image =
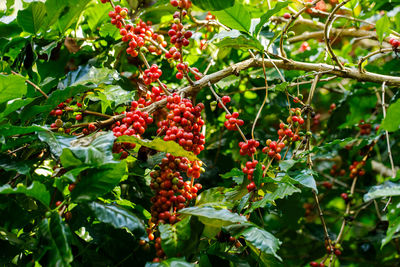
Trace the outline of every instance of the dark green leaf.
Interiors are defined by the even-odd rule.
[[[389,222],[389,226],[387,231],[386,236],[382,241],[382,247],[389,243],[394,237],[396,233],[400,232],[400,200],[397,196],[397,198],[393,198],[392,203],[388,206],[388,210],[387,217]]]
[[[103,164],[99,167],[85,170],[85,174],[79,182],[71,193],[71,197],[73,201],[77,202],[81,202],[90,201],[95,199],[109,192],[123,179],[126,174],[126,161],[123,161],[119,163],[109,163]]]
[[[225,194],[224,192],[225,188],[221,187],[217,187],[215,188],[211,188],[204,191],[196,198],[196,206],[207,206],[223,208],[232,208],[233,206],[233,202],[226,201],[225,198]]]
[[[307,168],[308,169],[304,169],[299,172],[296,172],[294,177],[292,178],[304,186],[315,190],[316,192],[317,190],[316,183],[314,178],[314,174],[313,171]]]
[[[236,30],[233,30],[229,31],[224,31],[214,35],[213,39],[209,42],[211,42],[215,40],[219,40],[218,42],[214,42],[215,45],[220,48],[229,47],[234,47],[240,49],[253,49],[261,51],[264,49],[260,42],[252,36],[245,33],[241,33],[240,31]]]
[[[257,188],[259,188],[262,181],[263,175],[262,164],[260,163],[259,162],[256,166],[256,167],[253,174],[253,179],[255,183]]]
[[[250,223],[239,224],[231,225],[224,228],[236,237],[242,236],[247,242],[249,242],[261,251],[267,254],[271,254],[280,260],[282,259],[276,253],[280,246],[281,242],[270,233],[262,229],[257,226]]]
[[[118,229],[122,228],[126,228],[134,234],[137,238],[141,237],[145,235],[145,226],[142,220],[140,220],[137,216],[125,209],[115,205],[109,204],[103,204],[95,202],[90,202],[88,206],[98,220],[104,223],[112,225],[114,228]]]
[[[57,157],[60,157],[62,153],[63,149],[69,147],[72,141],[77,139],[76,138],[75,136],[69,136],[59,135],[54,133],[50,131],[43,131],[38,133],[38,136],[40,140],[48,144],[52,153]]]
[[[57,212],[53,212],[50,218],[42,221],[40,225],[40,229],[41,237],[47,246],[48,250],[49,257],[47,266],[69,266],[73,259],[72,251],[70,245],[71,233],[69,228],[62,220],[62,219]]]
[[[0,194],[24,194],[28,196],[36,199],[46,206],[48,207],[50,203],[50,194],[45,185],[44,185],[39,182],[35,181],[28,187],[24,186],[26,185],[21,184],[17,184],[16,188],[12,188],[11,186],[7,184],[0,187]]]
[[[36,99],[34,98],[30,98],[24,99],[18,98],[16,99],[10,100],[7,102],[5,110],[0,113],[0,117],[5,117],[12,113],[13,112],[27,105]]]

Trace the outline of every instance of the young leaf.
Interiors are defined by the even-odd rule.
[[[14,99],[23,97],[27,92],[27,87],[25,83],[25,78],[19,76],[13,75],[6,75],[0,74],[0,104],[8,101]]]
[[[219,11],[217,11],[213,12],[221,23],[233,29],[248,33],[250,28],[251,22],[251,17],[249,12],[245,6],[237,2],[236,1],[235,5],[229,8]]]
[[[385,15],[379,19],[376,23],[376,31],[378,38],[379,42],[382,43],[385,34],[390,34],[390,21],[387,15]]]
[[[269,21],[269,20],[274,14],[278,13],[281,9],[286,8],[289,4],[291,2],[287,1],[282,1],[284,2],[277,2],[275,6],[260,17],[260,21],[256,26],[254,32],[251,34],[254,36],[258,36],[261,30],[265,23]]]
[[[390,105],[387,111],[386,117],[383,121],[381,125],[381,128],[391,132],[397,131],[400,127],[400,100],[399,98],[396,102]]]
[[[126,143],[135,143],[162,152],[170,153],[172,155],[176,157],[187,157],[190,161],[198,160],[198,158],[192,152],[184,150],[180,145],[173,141],[165,141],[160,138],[155,138],[154,140],[150,140],[140,139],[136,137],[132,136],[122,136],[117,138],[117,142]]]

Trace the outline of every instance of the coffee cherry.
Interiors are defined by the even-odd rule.
[[[55,204],[56,207],[59,207],[62,203],[62,201],[57,201]]]
[[[317,262],[313,261],[314,262],[310,262],[309,265],[312,267],[318,267],[319,265]]]
[[[88,126],[88,130],[92,132],[96,130],[96,126],[93,124],[91,122]]]
[[[286,19],[290,19],[291,17],[292,16],[288,13],[286,13],[282,16]]]
[[[68,189],[71,193],[73,189],[74,189],[76,185],[77,184],[73,183],[69,185],[68,188]]]

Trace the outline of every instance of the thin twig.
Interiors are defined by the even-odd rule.
[[[39,92],[47,99],[49,98],[47,94],[43,91],[35,84],[29,80],[27,79],[22,75],[16,72],[12,71],[10,72],[13,74],[19,76],[25,79],[26,79],[25,82],[31,85]]]

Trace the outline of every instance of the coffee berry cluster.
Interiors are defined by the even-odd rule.
[[[155,64],[153,64],[150,68],[145,70],[143,76],[144,83],[147,85],[149,85],[153,82],[157,81],[161,76],[162,74],[162,70],[158,68],[159,67]]]
[[[224,125],[228,130],[235,131],[239,128],[236,127],[239,126],[239,127],[244,125],[244,121],[240,119],[238,119],[239,115],[239,113],[238,112],[234,112],[231,114],[226,114],[225,117],[227,119],[224,123]]]

